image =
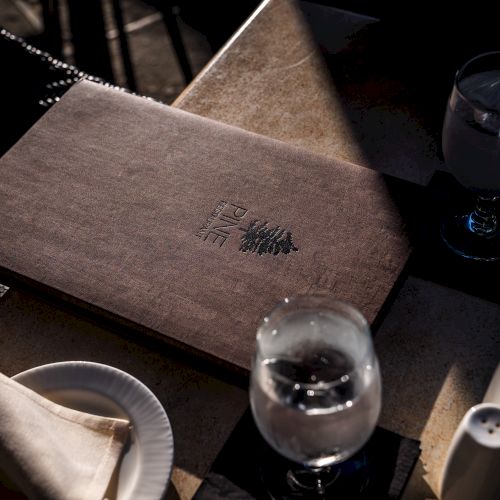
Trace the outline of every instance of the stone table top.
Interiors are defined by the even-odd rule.
[[[174,106],[285,141],[327,156],[336,156],[425,185],[440,164],[425,129],[390,108],[386,114],[388,126],[394,125],[395,142],[406,140],[407,147],[404,158],[397,155],[385,159],[384,147],[377,149],[378,142],[356,130],[342,112],[342,99],[324,66],[298,4],[289,0],[265,0],[250,18],[176,100]],[[376,347],[380,360],[384,385],[383,408],[380,424],[389,429],[422,441],[422,455],[404,495],[405,500],[418,500],[436,497],[444,457],[455,428],[468,408],[481,400],[490,378],[500,358],[500,305],[409,275],[376,334]],[[109,364],[129,372],[150,387],[165,407],[173,426],[176,450],[175,467],[167,498],[191,498],[236,423],[248,405],[247,391],[217,377],[170,353],[130,339],[23,291],[10,289],[0,300],[0,371],[10,375],[41,364],[78,358]],[[338,11],[325,10],[320,17],[333,16],[338,20]],[[312,20],[319,13],[309,10],[305,14]],[[372,21],[360,17],[361,26]]]
[[[323,53],[334,54],[342,50],[351,38],[364,27],[376,24],[376,19],[365,16],[349,16],[343,11],[304,2],[300,3],[292,0],[265,0],[176,100],[173,105],[188,111],[278,139],[329,157],[340,157],[349,161],[425,185],[441,163],[436,153],[435,142],[426,128],[418,121],[418,113],[409,114],[391,102],[405,98],[402,84],[391,78],[372,80],[361,76],[352,85],[332,76],[326,67]]]

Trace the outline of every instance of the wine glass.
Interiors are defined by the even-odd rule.
[[[500,52],[488,52],[472,58],[458,70],[448,104],[444,123],[442,139],[445,162],[456,179],[465,187],[472,191],[476,197],[476,206],[472,212],[452,217],[445,220],[441,228],[441,234],[444,241],[454,252],[466,258],[483,261],[491,261],[500,259],[500,234],[497,220],[496,205],[500,191]]]
[[[319,296],[304,296],[293,298],[286,298],[265,317],[257,332],[257,345],[252,367],[250,387],[250,403],[256,425],[264,438],[279,454],[296,463],[297,467],[288,470],[283,493],[272,492],[270,496],[282,498],[323,498],[329,488],[335,481],[339,471],[334,465],[344,461],[357,452],[367,441],[375,428],[381,408],[381,378],[368,324],[362,315],[349,305],[331,298]]]

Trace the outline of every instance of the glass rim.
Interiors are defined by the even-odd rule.
[[[460,87],[460,79],[462,78],[463,74],[469,66],[469,65],[482,58],[492,56],[498,56],[500,60],[500,51],[489,51],[477,55],[469,59],[465,62],[462,65],[456,72],[454,78],[454,88],[457,93],[460,97],[474,108],[487,113],[500,114],[499,112],[495,110],[489,109],[473,101],[463,93]],[[499,72],[500,70],[500,64],[499,66]]]
[[[323,307],[317,307],[318,310],[332,311],[328,306],[333,304],[352,315],[353,318],[346,316],[359,330],[360,334],[368,336],[368,345],[366,351],[360,359],[356,362],[351,370],[343,374],[337,378],[328,382],[307,382],[301,383],[294,381],[290,378],[278,373],[274,375],[278,379],[287,383],[294,384],[299,384],[301,388],[308,389],[325,390],[347,383],[352,377],[367,361],[371,356],[377,362],[376,356],[373,345],[370,326],[366,319],[360,311],[350,304],[327,295],[316,295],[302,295],[287,297],[277,304],[265,315],[260,324],[257,331],[256,340],[257,345],[256,352],[256,359],[259,355],[264,361],[278,359],[275,357],[265,358],[262,353],[259,338],[262,334],[261,330],[265,325],[270,317],[277,312],[282,310],[289,306],[308,299],[324,301]],[[359,322],[358,324],[354,323],[353,319]],[[315,308],[311,307],[311,310]]]

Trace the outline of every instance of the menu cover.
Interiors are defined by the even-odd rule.
[[[372,170],[315,155],[286,144],[113,89],[84,81],[76,84],[0,161],[0,276],[38,283],[78,304],[102,311],[155,336],[245,370],[250,367],[256,329],[264,314],[284,297],[300,294],[327,293],[357,306],[371,323],[380,310],[411,252],[400,213],[391,197],[384,177]]]

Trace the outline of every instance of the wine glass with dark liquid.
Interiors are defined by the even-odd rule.
[[[287,471],[282,492],[270,492],[271,498],[324,498],[340,471],[335,466],[355,454],[367,441],[375,428],[381,408],[381,381],[378,363],[373,347],[369,326],[363,316],[350,305],[329,298],[314,296],[286,299],[265,317],[257,332],[257,346],[251,374],[250,399],[254,419],[261,434],[275,451],[298,465]]]
[[[449,99],[442,133],[443,149],[446,165],[457,180],[476,195],[476,206],[470,213],[462,214],[446,219],[442,226],[441,231],[444,242],[456,253],[466,258],[482,261],[492,261],[500,259],[500,234],[497,218],[497,202],[500,192],[500,52],[490,52],[476,56],[464,64],[456,74],[453,88]]]

